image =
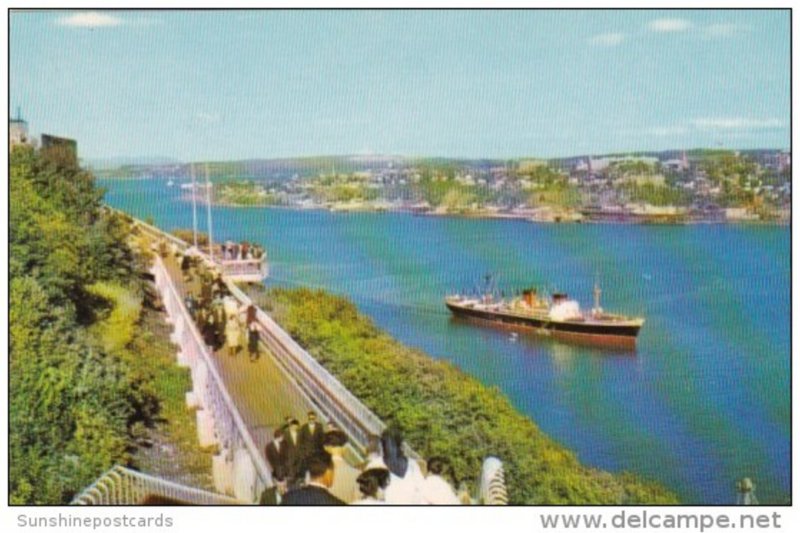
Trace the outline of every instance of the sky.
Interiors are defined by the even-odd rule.
[[[297,11],[62,11],[12,12],[10,27],[10,104],[13,114],[19,105],[34,134],[43,132],[77,138],[81,158],[166,157],[187,161],[356,154],[461,157],[554,157],[627,151],[706,147],[787,149],[790,142],[790,11],[681,10],[375,11]]]

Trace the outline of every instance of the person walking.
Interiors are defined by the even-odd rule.
[[[246,308],[246,317],[247,347],[250,360],[252,362],[256,361],[260,356],[259,345],[260,340],[259,329],[257,319],[257,308],[251,304]]]
[[[204,343],[214,351],[216,348],[216,317],[212,310],[205,307],[201,307],[198,311],[198,326],[202,335]]]
[[[238,353],[241,347],[242,331],[239,321],[235,315],[228,317],[225,327],[225,340],[227,347],[229,356],[233,357]]]
[[[300,442],[300,425],[298,420],[293,418],[289,418],[283,432],[284,437],[282,443],[284,450],[284,458],[286,470],[287,480],[290,486],[294,486],[301,473],[302,460]]]
[[[309,482],[304,486],[287,492],[280,503],[287,506],[298,505],[308,506],[312,505],[323,506],[344,505],[344,502],[330,493],[330,488],[333,484],[335,477],[332,457],[323,450],[311,456],[306,460],[307,470],[309,474]]]
[[[272,470],[273,474],[279,470],[285,473],[286,471],[286,450],[283,444],[283,427],[277,427],[273,434],[273,439],[265,446],[265,456]]]
[[[388,428],[382,436],[383,459],[390,471],[390,483],[386,490],[385,499],[387,504],[408,505],[425,504],[421,492],[421,488],[424,478],[418,464],[405,456],[403,449],[403,435],[397,428]]]
[[[307,422],[303,426],[300,433],[300,442],[301,452],[303,457],[308,457],[323,449],[324,431],[322,424],[318,422],[314,411],[307,412]]]
[[[214,327],[213,336],[213,347],[215,351],[220,350],[225,343],[225,332],[227,323],[223,306],[220,298],[216,298],[212,303],[213,323]]]
[[[346,435],[343,431],[334,428],[326,431],[324,435],[324,450],[330,454],[332,458],[334,466],[334,481],[329,491],[335,496],[346,503],[350,503],[358,498],[359,494],[357,482],[356,481],[360,473],[360,470],[350,465],[344,457],[345,449],[348,440]]]

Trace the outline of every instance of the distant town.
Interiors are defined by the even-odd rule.
[[[166,186],[182,187],[191,200],[193,169],[196,177],[196,192],[203,187],[207,170],[213,183],[212,202],[218,205],[329,210],[343,212],[372,211],[403,211],[426,215],[524,219],[539,222],[663,223],[668,224],[738,222],[788,223],[791,215],[791,154],[781,150],[696,149],[580,156],[555,159],[474,159],[420,158],[380,155],[340,156],[188,163],[165,159],[80,160],[99,177],[164,179]],[[38,143],[29,137],[27,126],[19,112],[9,123],[10,145]],[[41,137],[42,148],[58,147],[77,157],[76,141],[46,134]],[[198,193],[201,202],[207,196]]]
[[[791,200],[791,155],[781,150],[758,150],[746,151],[697,149],[649,153],[584,156],[560,159],[472,160],[406,158],[397,156],[355,156],[207,163],[214,185],[213,203],[234,206],[276,206],[301,209],[325,209],[335,211],[409,211],[419,214],[528,219],[539,222],[692,223],[727,222],[760,222],[789,223]],[[179,183],[191,198],[190,164],[162,163],[106,168],[97,172],[110,177],[159,177]],[[206,164],[195,164],[198,187],[202,186]]]

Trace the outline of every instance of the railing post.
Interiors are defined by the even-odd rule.
[[[254,465],[246,449],[237,446],[233,451],[233,496],[241,500],[256,503],[256,497],[254,493],[255,487],[256,474]]]

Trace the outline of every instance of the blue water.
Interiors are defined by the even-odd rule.
[[[756,495],[762,503],[787,503],[790,498],[790,233],[786,227],[709,225],[680,227],[592,225],[546,225],[515,221],[420,217],[403,214],[344,214],[276,209],[214,207],[214,239],[252,240],[267,246],[273,285],[319,287],[348,296],[381,327],[403,342],[450,361],[488,385],[495,385],[548,434],[574,451],[584,463],[613,471],[627,470],[664,483],[688,503],[725,504],[734,502],[736,480],[747,475],[756,483]],[[602,280],[604,309],[647,317],[635,352],[590,348],[524,335],[512,343],[507,332],[466,324],[451,318],[442,305],[443,294],[472,286],[487,272],[499,273],[498,284],[513,289],[535,284],[568,292],[588,307],[596,275]],[[180,188],[167,188],[161,180],[126,181],[104,180],[107,202],[141,218],[151,217],[161,229],[191,228],[191,205],[180,200]]]

